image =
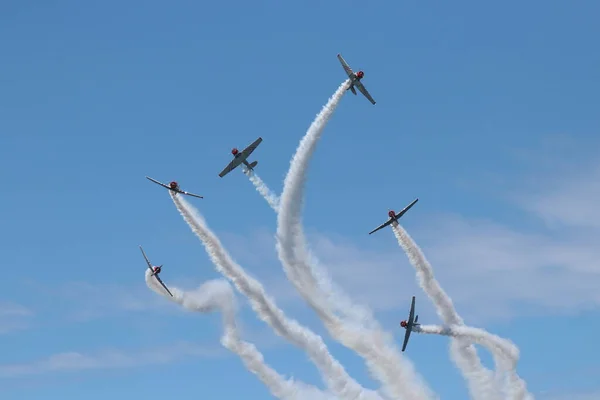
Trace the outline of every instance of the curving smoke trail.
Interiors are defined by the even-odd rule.
[[[519,350],[516,345],[509,340],[503,338],[479,328],[475,328],[462,325],[441,326],[431,325],[418,325],[412,331],[427,334],[434,334],[448,336],[456,338],[464,338],[471,342],[477,343],[487,348],[491,353],[499,356],[501,363],[506,362],[508,368],[514,370],[519,359]],[[508,378],[511,391],[506,395],[511,399],[532,399],[532,396],[527,392],[525,383],[515,374],[509,374]]]
[[[249,276],[242,267],[235,263],[214,234],[208,227],[202,216],[185,200],[173,192],[169,192],[173,201],[181,215],[196,235],[202,242],[211,260],[219,272],[232,281],[236,288],[248,298],[253,309],[261,319],[274,329],[276,333],[307,352],[310,358],[320,371],[323,379],[330,391],[340,399],[365,400],[381,400],[380,396],[375,392],[364,388],[348,375],[344,368],[329,352],[321,337],[301,325],[296,321],[287,317],[282,310],[277,307],[273,299],[268,296],[260,282]]]
[[[441,287],[434,276],[432,268],[419,247],[405,230],[395,221],[391,226],[400,246],[405,252],[410,262],[416,270],[419,283],[425,292],[435,305],[438,314],[447,325],[458,326],[464,326],[464,322],[454,307],[451,299]],[[451,354],[467,380],[472,396],[478,398],[497,398],[500,392],[492,373],[482,365],[474,346],[466,341],[463,336],[452,336],[457,338],[451,341]],[[528,395],[524,383],[516,374],[516,363],[518,359],[518,349],[516,356],[509,365],[509,390],[513,391],[516,399],[523,399]],[[499,367],[505,367],[497,356],[495,359]],[[483,330],[479,330],[480,333],[486,334],[490,337],[495,336]],[[493,352],[493,354],[502,357],[506,354]]]
[[[156,293],[176,303],[193,312],[208,313],[214,311],[221,311],[223,316],[223,327],[224,331],[221,341],[224,347],[239,356],[248,370],[256,375],[276,398],[283,400],[309,400],[313,399],[326,400],[334,400],[333,396],[309,385],[284,378],[264,362],[264,357],[253,344],[240,339],[235,316],[237,307],[232,289],[228,282],[224,280],[213,280],[205,282],[195,291],[187,292],[175,287],[170,287],[173,298],[153,279],[150,271],[146,269],[145,278],[147,286]]]
[[[450,298],[441,287],[435,278],[431,266],[407,232],[395,221],[391,226],[400,246],[405,252],[416,271],[419,284],[434,304],[438,314],[445,324],[452,325],[464,325],[463,321],[456,311]],[[482,365],[475,348],[472,344],[464,340],[451,340],[450,348],[452,357],[468,383],[471,396],[475,398],[499,398],[499,392],[495,385],[494,374]]]
[[[510,341],[488,332],[482,329],[461,325],[440,326],[436,325],[418,325],[413,328],[414,332],[426,334],[433,334],[447,336],[455,338],[464,338],[471,342],[477,343],[487,348],[492,353],[501,354],[503,358],[514,360],[518,360],[519,356],[519,349]]]
[[[321,319],[332,337],[347,347],[357,352],[366,362],[369,369],[374,377],[381,382],[387,395],[393,398],[425,399],[432,397],[432,393],[418,376],[409,362],[402,358],[393,341],[392,336],[381,330],[374,319],[369,321],[372,329],[365,329],[363,322],[370,319],[362,307],[359,313],[351,301],[334,289],[323,271],[318,271],[314,268],[315,262],[306,245],[301,222],[301,210],[308,166],[325,126],[342,98],[348,86],[349,81],[344,81],[312,123],[297,149],[284,182],[284,186],[279,205],[277,233],[277,246],[278,254],[288,278]],[[353,324],[340,319],[333,310],[337,309],[354,318]]]

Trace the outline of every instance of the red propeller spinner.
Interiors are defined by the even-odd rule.
[[[365,75],[363,71],[361,70],[356,73],[357,78],[362,79],[364,76]]]
[[[234,156],[238,154],[238,152],[239,152],[237,148],[233,148],[231,152]]]
[[[178,184],[177,182],[173,181],[171,183],[170,181],[169,187],[173,189],[177,188]]]
[[[394,211],[392,210],[391,209],[388,213],[388,215],[390,218],[394,218],[396,215]]]
[[[400,322],[400,326],[404,328],[408,327],[407,326],[407,322],[404,320]]]

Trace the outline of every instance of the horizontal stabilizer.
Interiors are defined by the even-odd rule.
[[[257,161],[253,161],[255,162],[250,163],[250,168],[252,168],[257,167],[255,166],[259,163]]]

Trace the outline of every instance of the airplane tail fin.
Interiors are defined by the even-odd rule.
[[[258,163],[259,162],[255,161],[249,164],[251,170],[252,169],[258,164]]]
[[[415,318],[414,323],[417,323],[418,321],[418,314]]]
[[[354,95],[357,95],[357,93],[353,85],[351,86],[349,87],[351,88],[349,88]]]

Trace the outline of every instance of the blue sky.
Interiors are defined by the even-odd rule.
[[[144,398],[150,400],[187,394],[212,398],[271,398],[265,387],[220,345],[220,315],[194,315],[166,302],[146,288],[143,278],[145,265],[136,245],[143,244],[153,263],[164,263],[163,279],[189,290],[210,279],[219,278],[200,244],[177,213],[167,193],[144,179],[145,174],[163,181],[178,180],[183,188],[206,196],[194,202],[240,264],[260,280],[288,313],[324,336],[332,352],[363,385],[376,388],[360,359],[329,339],[316,317],[289,288],[274,250],[275,215],[239,170],[220,180],[216,175],[230,160],[230,148],[246,146],[259,135],[265,139],[255,154],[260,177],[279,193],[293,152],[312,120],[345,76],[335,56],[340,51],[353,68],[365,70],[364,83],[378,103],[373,107],[365,98],[346,95],[327,127],[310,169],[304,219],[313,247],[340,287],[376,311],[381,324],[401,337],[397,322],[405,317],[409,296],[416,293],[421,321],[439,323],[390,229],[369,237],[366,233],[385,220],[388,208],[399,209],[415,197],[421,198],[402,223],[431,260],[437,276],[467,322],[512,340],[522,349],[518,372],[537,399],[590,399],[600,395],[598,348],[600,201],[599,123],[600,56],[596,49],[600,29],[596,22],[600,7],[597,2],[507,2],[492,4],[472,1],[415,3],[295,2],[127,2],[106,1],[100,4],[65,1],[28,3],[8,0],[0,4],[0,177],[5,184],[0,194],[0,247],[4,282],[0,300],[0,396],[4,399]],[[449,359],[446,337],[414,336],[407,355],[433,390],[443,398],[466,398],[466,385]],[[283,374],[320,386],[319,376],[304,354],[275,336],[246,306],[239,315],[246,339],[257,344],[269,364]]]

